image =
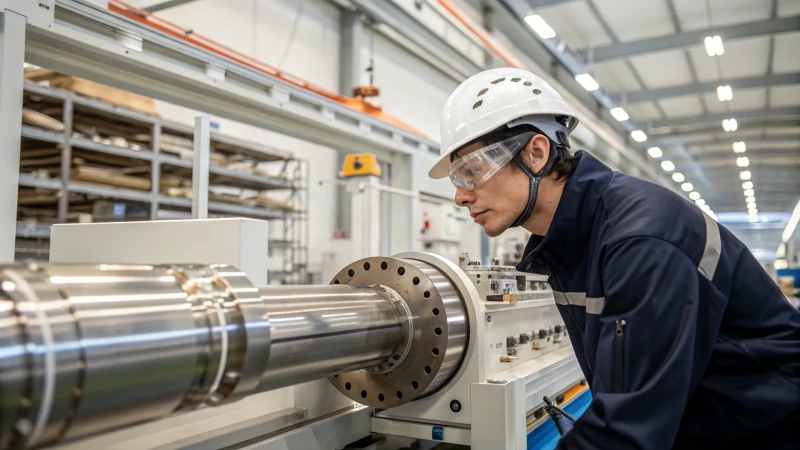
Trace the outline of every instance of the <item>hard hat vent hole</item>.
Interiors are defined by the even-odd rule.
[[[477,102],[473,105],[473,109],[475,109],[482,105],[482,100],[481,100]]]
[[[485,94],[488,90],[488,88],[485,88],[481,90],[477,95],[479,97]]]
[[[524,86],[530,86],[533,84],[529,81],[526,81],[524,84]]]
[[[497,84],[505,80],[505,77],[501,78],[495,80],[490,83],[492,84]]]
[[[518,78],[513,78],[509,81],[514,82],[518,82],[522,79]]]
[[[535,89],[531,92],[533,92],[533,94],[538,95],[542,93],[543,92],[539,89]]]

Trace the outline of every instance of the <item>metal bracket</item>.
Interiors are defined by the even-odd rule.
[[[55,0],[38,0],[34,1],[4,0],[0,0],[0,11],[10,11],[26,17],[27,24],[35,27],[47,29],[52,29],[54,25]]]

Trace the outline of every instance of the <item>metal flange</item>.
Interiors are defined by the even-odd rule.
[[[346,267],[335,276],[331,284],[366,285],[380,285],[402,298],[412,322],[408,343],[399,342],[398,349],[388,361],[375,367],[340,374],[329,379],[340,392],[359,403],[382,408],[396,407],[436,391],[446,382],[459,365],[467,340],[468,331],[465,311],[458,292],[440,272],[424,262],[386,257],[373,257],[357,261]]]

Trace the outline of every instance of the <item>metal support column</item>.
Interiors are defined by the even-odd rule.
[[[13,262],[16,233],[16,219],[19,173],[24,62],[24,55],[26,24],[26,17],[7,10],[0,14],[0,263]]]
[[[193,165],[192,184],[192,219],[206,219],[208,215],[209,180],[210,158],[210,118],[207,116],[200,116],[195,118],[194,143]]]
[[[68,218],[69,200],[68,184],[71,177],[72,147],[71,140],[73,124],[74,106],[72,99],[68,98],[63,101],[62,120],[64,124],[64,132],[63,130],[64,143],[61,150],[61,166],[60,171],[61,189],[58,200],[58,223],[66,223]]]
[[[340,93],[347,96],[352,95],[352,88],[360,84],[361,68],[361,48],[363,33],[363,14],[358,12],[345,10],[342,15],[341,22],[340,63]]]
[[[154,195],[150,205],[150,220],[157,220],[158,218],[159,203],[157,197],[160,191],[160,173],[161,169],[160,158],[160,150],[161,124],[157,123],[153,125],[152,131],[151,148],[153,155],[153,159],[151,165],[151,193]]]

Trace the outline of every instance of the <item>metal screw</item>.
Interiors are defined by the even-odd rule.
[[[487,322],[491,322],[491,315],[487,315]]]

